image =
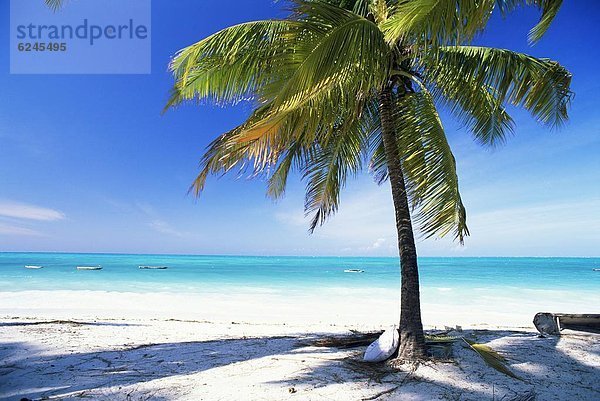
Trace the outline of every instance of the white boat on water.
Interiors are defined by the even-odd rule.
[[[25,268],[28,269],[42,269],[43,267],[44,266],[32,265],[26,265]]]
[[[103,267],[99,265],[97,266],[77,266],[76,269],[79,270],[101,270],[102,268]]]
[[[168,268],[168,266],[138,266],[140,270],[141,269],[150,269],[163,270]]]
[[[600,272],[600,268],[594,268],[593,271],[597,271]]]
[[[364,271],[365,270],[357,269],[345,269],[344,272],[347,273],[363,273]]]

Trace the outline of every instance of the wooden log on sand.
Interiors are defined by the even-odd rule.
[[[600,314],[572,314],[550,313],[537,313],[534,318],[533,322],[536,328],[541,334],[556,335],[560,335],[561,330],[566,329],[600,334]]]

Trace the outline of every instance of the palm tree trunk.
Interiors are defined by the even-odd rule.
[[[401,304],[399,328],[400,332],[400,338],[399,357],[405,359],[415,359],[425,355],[425,342],[421,317],[419,280],[416,248],[412,226],[408,200],[393,120],[393,105],[391,95],[391,89],[388,87],[381,91],[379,109],[382,128],[382,136],[387,162],[389,179],[391,186],[396,218],[401,271]]]

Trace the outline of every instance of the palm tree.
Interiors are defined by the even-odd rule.
[[[465,209],[460,197],[455,162],[435,106],[446,105],[482,145],[493,146],[503,142],[515,126],[504,105],[523,106],[543,125],[558,127],[567,119],[571,74],[556,62],[506,50],[467,45],[482,30],[495,7],[505,14],[522,5],[536,5],[543,15],[529,37],[533,43],[543,35],[559,9],[562,0],[312,0],[294,0],[288,18],[244,23],[227,28],[178,52],[169,66],[176,80],[166,109],[192,99],[225,105],[248,101],[257,106],[245,122],[212,141],[201,161],[201,171],[190,189],[199,196],[209,175],[236,171],[267,179],[267,194],[275,199],[283,195],[290,172],[298,171],[306,182],[305,212],[312,215],[311,232],[338,209],[340,193],[348,178],[367,166],[378,183],[390,182],[395,212],[401,270],[400,358],[423,357],[425,349],[420,307],[418,267],[413,221],[425,238],[451,233],[461,244],[468,233]]]

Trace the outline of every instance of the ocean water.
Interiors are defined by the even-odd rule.
[[[44,313],[60,318],[76,316],[162,316],[166,318],[261,321],[333,322],[383,324],[397,319],[400,281],[398,258],[194,256],[39,253],[0,253],[0,315],[37,316]],[[486,324],[504,327],[529,327],[534,314],[541,311],[572,313],[600,313],[600,270],[600,258],[426,258],[420,258],[421,303],[424,322],[431,325],[444,324],[469,326]],[[102,265],[103,269],[96,271],[77,271],[76,265]],[[140,270],[139,265],[169,266],[167,270]],[[44,269],[26,269],[24,265],[43,265]],[[345,273],[345,269],[362,269],[364,273]]]
[[[93,290],[127,292],[157,292],[198,293],[231,291],[289,293],[311,293],[332,290],[398,290],[400,279],[397,258],[335,257],[265,257],[243,256],[196,256],[39,253],[0,253],[0,292],[35,290]],[[546,291],[600,299],[600,270],[600,258],[450,258],[427,257],[419,259],[422,291],[426,294],[443,293],[519,293],[523,296],[532,291]],[[77,271],[77,265],[102,265],[103,271]],[[167,270],[140,270],[139,265],[167,265]],[[26,269],[24,265],[43,265],[43,269],[36,270]],[[364,273],[345,273],[344,269],[362,269]]]

